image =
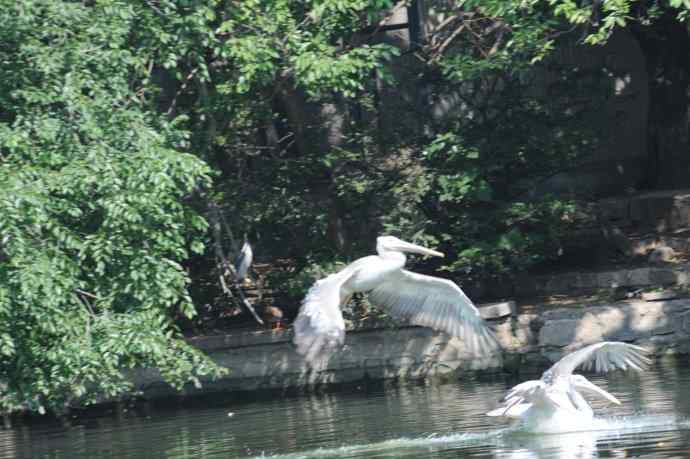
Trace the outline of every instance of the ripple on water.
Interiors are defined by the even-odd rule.
[[[457,433],[446,435],[431,435],[415,438],[404,438],[392,439],[370,444],[342,446],[330,448],[322,448],[286,454],[256,456],[267,459],[304,459],[366,457],[404,456],[414,457],[415,453],[428,452],[435,450],[452,450],[473,445],[480,445],[492,450],[494,457],[501,458],[535,457],[536,458],[548,456],[562,458],[583,458],[595,456],[598,441],[603,441],[624,443],[632,436],[636,436],[638,445],[659,446],[658,433],[671,432],[690,427],[690,420],[686,419],[678,420],[674,416],[656,415],[638,415],[595,419],[596,430],[550,434],[542,434],[526,432],[518,427],[511,427],[483,432]],[[638,436],[645,433],[645,437]]]
[[[514,377],[495,375],[437,385],[401,384],[397,386],[369,385],[335,393],[285,397],[260,397],[253,393],[225,398],[217,397],[192,405],[143,408],[118,415],[106,415],[77,421],[80,425],[68,428],[46,423],[0,431],[0,459],[20,457],[43,458],[80,458],[101,459],[117,457],[139,458],[194,459],[250,457],[305,458],[333,457],[352,458],[392,457],[403,458],[442,458],[453,457],[486,458],[654,457],[687,457],[690,450],[690,368],[679,359],[680,365],[655,364],[650,371],[639,374],[616,373],[590,379],[620,399],[623,405],[608,405],[594,400],[593,407],[602,424],[600,430],[557,435],[526,434],[484,414],[497,406],[499,400],[508,388],[521,381],[538,377],[539,371]]]

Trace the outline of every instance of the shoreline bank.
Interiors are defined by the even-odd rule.
[[[216,381],[203,381],[202,388],[188,387],[180,394],[165,383],[156,370],[146,369],[134,371],[133,378],[135,388],[144,399],[175,396],[190,396],[220,392],[286,389],[307,390],[325,385],[389,379],[416,380],[435,378],[462,378],[467,372],[514,372],[524,365],[545,365],[558,359],[565,353],[591,343],[607,340],[631,342],[648,348],[652,356],[690,353],[690,297],[663,301],[634,300],[592,305],[582,304],[559,307],[534,305],[517,307],[513,311],[491,305],[478,307],[495,331],[502,350],[483,357],[476,357],[466,350],[460,340],[427,328],[415,327],[401,327],[393,329],[371,329],[348,332],[345,347],[326,361],[319,362],[311,369],[295,351],[291,342],[292,330],[249,332],[189,338],[189,342],[208,354],[218,363],[231,369],[228,375]]]

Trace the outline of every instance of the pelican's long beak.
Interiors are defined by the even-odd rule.
[[[589,391],[590,393],[598,395],[606,399],[615,404],[622,404],[616,397],[592,383],[584,377],[580,380],[576,381],[572,381],[572,384],[578,389],[585,391]]]
[[[444,257],[443,253],[414,244],[410,243],[400,240],[395,248],[398,250],[411,253],[415,253],[428,256]]]

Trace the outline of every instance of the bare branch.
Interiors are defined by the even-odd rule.
[[[433,60],[437,59],[444,53],[446,49],[465,28],[465,24],[461,24],[440,46]]]
[[[179,97],[189,84],[199,70],[199,67],[197,67],[193,70],[192,70],[174,96],[170,106],[166,112],[166,115],[171,115],[175,108]]]
[[[223,225],[229,231],[229,227],[217,205],[212,199],[209,199],[208,206],[210,211],[209,215],[211,223],[214,241],[214,248],[222,291],[229,297],[234,299],[235,298],[225,278],[229,277],[232,279],[241,302],[252,315],[259,324],[263,325],[264,323],[247,299],[239,285],[235,268],[229,261],[223,250],[222,239],[222,235]]]
[[[78,300],[81,303],[85,306],[91,317],[95,317],[95,312],[87,298],[84,296],[90,296],[94,298],[98,298],[97,297],[82,291],[78,289],[76,289],[77,294],[74,295]]]

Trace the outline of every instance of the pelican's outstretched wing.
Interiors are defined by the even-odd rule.
[[[611,402],[620,405],[621,403],[615,396],[597,386],[589,381],[583,375],[575,375],[568,378],[573,391],[580,391],[590,395],[598,396]]]
[[[415,273],[403,270],[391,274],[379,285],[369,293],[369,298],[374,305],[384,308],[395,318],[417,325],[428,327],[445,332],[452,336],[460,337],[471,350],[483,352],[497,347],[496,338],[483,320],[473,303],[455,283],[449,280]]]
[[[585,370],[593,370],[602,373],[617,369],[625,370],[629,368],[639,371],[652,361],[644,355],[649,351],[642,347],[622,342],[602,342],[587,346],[564,357],[555,364],[548,370],[554,377],[559,376],[569,376],[578,366]]]
[[[571,384],[566,391],[566,395],[569,401],[575,409],[581,413],[587,413],[593,416],[593,411],[590,405],[578,391],[576,387]]]
[[[518,417],[532,405],[533,396],[538,390],[542,389],[546,386],[544,382],[540,380],[530,380],[519,384],[510,389],[502,401],[504,405],[486,414],[489,416],[495,416]]]
[[[345,326],[340,307],[341,299],[340,291],[343,284],[351,274],[351,270],[344,270],[317,281],[310,289],[303,302],[294,324],[294,334],[293,341],[299,354],[303,355],[307,361],[314,361],[317,356],[327,357],[332,350],[343,345],[345,337]]]
[[[537,389],[543,388],[547,385],[541,380],[529,380],[515,386],[511,388],[503,399],[505,402],[509,402],[516,397],[520,397],[527,398],[533,394]]]

